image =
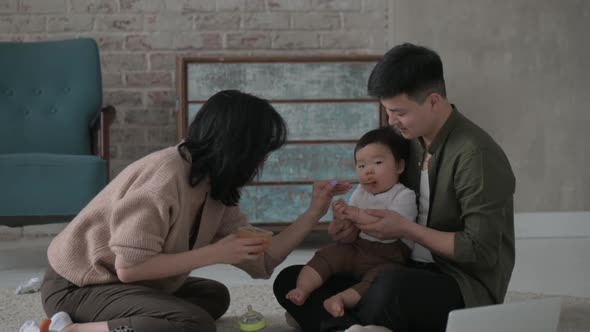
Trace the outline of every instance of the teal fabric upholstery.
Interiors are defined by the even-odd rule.
[[[12,216],[32,215],[36,216],[67,215],[74,215],[96,195],[104,186],[107,180],[107,175],[105,169],[107,162],[96,156],[30,153],[6,154],[0,155],[0,181],[3,185],[0,194],[2,201],[2,214]]]
[[[102,105],[102,89],[99,53],[95,40],[90,39],[76,39],[74,40],[24,43],[4,42],[0,44],[0,224],[3,216],[71,216],[80,211],[107,183],[107,161],[93,154],[92,128],[100,117]]]

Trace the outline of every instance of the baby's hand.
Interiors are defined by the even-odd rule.
[[[337,201],[333,202],[332,206],[333,206],[334,213],[341,214],[341,215],[345,213],[344,212],[347,206],[348,206],[343,199],[338,199]]]
[[[334,218],[335,219],[331,221],[328,226],[328,233],[331,234],[340,232],[343,228],[343,220]]]
[[[333,208],[335,216],[341,219],[345,219],[349,221],[354,223],[359,217],[361,209],[357,207],[349,205],[340,199],[333,203]]]
[[[342,243],[352,243],[356,238],[358,234],[358,229],[354,225],[352,221],[346,218],[340,218],[335,212],[333,221],[329,223],[328,228],[328,234],[330,234],[333,240]]]
[[[328,227],[328,232],[331,234],[337,233],[351,226],[351,221],[346,219],[340,218],[339,218],[335,216],[332,222],[331,221]]]

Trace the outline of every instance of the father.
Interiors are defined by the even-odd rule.
[[[513,213],[513,196],[515,188],[515,179],[508,160],[503,151],[487,133],[460,113],[447,99],[442,62],[438,54],[427,48],[410,44],[403,44],[392,48],[374,68],[368,82],[369,93],[379,99],[388,116],[389,124],[396,127],[405,138],[412,140],[410,158],[407,162],[404,183],[418,194],[419,215],[417,221],[409,220],[390,210],[368,210],[377,219],[373,222],[357,225],[330,235],[337,241],[356,236],[359,229],[379,239],[405,238],[416,242],[408,268],[384,272],[365,295],[354,312],[350,312],[336,324],[326,315],[320,315],[323,300],[347,286],[350,281],[336,277],[329,280],[309,298],[303,306],[297,306],[285,299],[285,294],[294,287],[301,266],[292,266],[285,269],[277,276],[274,287],[277,300],[298,323],[304,332],[328,331],[332,326],[345,327],[352,322],[385,326],[395,331],[423,331],[444,332],[449,311],[454,309],[500,303],[503,301],[514,265],[515,255]]]

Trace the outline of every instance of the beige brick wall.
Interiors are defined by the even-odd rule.
[[[237,55],[381,53],[392,45],[407,41],[429,46],[439,52],[445,64],[445,73],[450,99],[469,117],[489,132],[504,148],[512,163],[518,183],[515,204],[517,211],[574,211],[590,209],[590,174],[585,167],[590,163],[587,145],[587,128],[590,121],[590,96],[587,92],[590,52],[587,33],[590,29],[590,0],[528,0],[494,1],[453,0],[451,6],[448,1],[432,0],[0,0],[0,40],[17,40],[26,41],[91,36],[100,43],[103,64],[105,101],[118,107],[118,115],[113,130],[113,169],[115,174],[131,161],[159,148],[175,143],[175,59],[177,55]]]
[[[179,55],[216,55],[307,54],[380,53],[387,48],[389,1],[383,0],[0,0],[0,40],[30,41],[85,37],[97,39],[101,52],[105,104],[114,104],[118,112],[111,134],[112,169],[115,174],[132,161],[152,151],[175,143],[175,58]]]

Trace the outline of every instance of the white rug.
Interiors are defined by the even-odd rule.
[[[230,288],[232,300],[229,310],[218,322],[218,332],[238,332],[236,318],[245,312],[248,304],[252,305],[254,310],[261,312],[267,318],[267,327],[264,332],[283,332],[296,331],[285,323],[284,311],[276,301],[269,286],[236,286]],[[33,319],[38,322],[45,318],[41,304],[39,293],[22,295],[15,295],[13,289],[0,289],[0,332],[17,332],[24,321]],[[562,297],[563,301],[559,332],[590,332],[590,299],[569,297]],[[520,302],[544,296],[536,294],[510,292],[507,297],[506,302]]]
[[[285,323],[284,311],[276,301],[272,292],[272,288],[267,286],[246,286],[240,286],[230,287],[231,303],[227,313],[217,322],[218,332],[235,332],[240,330],[237,327],[237,317],[246,312],[248,303],[252,305],[253,309],[263,314],[267,321],[267,325],[266,332],[272,332],[295,331]],[[22,324],[27,320],[34,320],[38,322],[45,318],[40,298],[40,293],[20,295],[14,295],[14,289],[0,289],[0,332],[17,332]]]

